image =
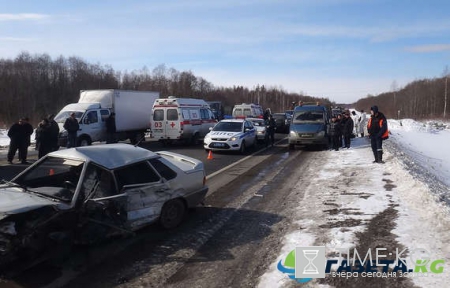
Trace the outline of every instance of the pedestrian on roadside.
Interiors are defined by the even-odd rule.
[[[20,154],[21,149],[27,148],[27,134],[26,129],[23,124],[24,122],[24,118],[20,118],[18,122],[13,124],[9,129],[7,134],[10,139],[10,143],[7,156],[7,160],[9,164],[13,164],[13,159],[18,149]],[[24,161],[21,158],[20,161]]]
[[[54,114],[50,114],[47,118],[50,125],[50,129],[51,147],[51,151],[57,151],[59,148],[59,134],[60,130],[58,125],[56,121],[54,119],[55,115]]]
[[[31,144],[31,135],[33,134],[34,130],[33,126],[29,123],[29,118],[25,116],[22,120],[25,133],[25,145],[20,148],[19,149],[19,153],[18,157],[22,164],[28,164],[27,159],[28,152],[28,148]]]
[[[358,117],[355,111],[353,110],[351,113],[351,118],[353,121],[354,126],[352,132],[352,138],[357,137],[358,135],[357,129]]]
[[[337,121],[337,117],[334,115],[331,120],[329,127],[329,134],[331,138],[331,142],[332,148],[333,149],[336,151],[338,151],[342,143],[340,141],[339,143],[339,138],[342,134],[341,130],[341,126],[339,122]]]
[[[72,112],[69,117],[65,120],[64,127],[68,133],[67,144],[67,148],[77,147],[77,132],[79,129],[79,125],[78,121],[75,116],[76,116],[74,112]]]
[[[343,128],[343,114],[338,114],[336,120],[336,121],[338,124],[340,129],[339,129],[341,133],[338,136],[338,140],[340,147],[344,148],[345,147],[343,141],[343,136],[342,132]]]
[[[344,140],[344,144],[345,148],[349,149],[350,148],[351,136],[353,132],[353,128],[354,124],[352,119],[350,116],[350,112],[348,111],[346,111],[344,117],[342,128],[342,132]]]
[[[358,122],[359,123],[358,125],[359,131],[358,131],[361,135],[361,137],[365,137],[364,136],[366,125],[366,114],[363,109],[359,112],[361,113]]]
[[[272,148],[274,145],[275,139],[274,134],[275,136],[276,124],[275,120],[271,114],[268,117],[267,126],[268,124],[268,131],[271,144]]]
[[[47,118],[44,118],[39,124],[36,133],[38,136],[39,145],[38,152],[38,157],[39,159],[46,155],[47,154],[53,151],[52,149],[54,148],[53,144],[52,133],[52,128]]]
[[[115,114],[116,113],[112,112],[106,121],[106,134],[107,132],[106,139],[106,144],[116,143],[116,131]]]
[[[385,115],[378,110],[378,106],[375,105],[371,107],[371,116],[368,121],[367,129],[371,142],[371,146],[375,159],[372,163],[384,163],[382,159],[383,152],[382,145],[382,141],[388,138],[388,134],[389,134],[387,125],[387,121]]]

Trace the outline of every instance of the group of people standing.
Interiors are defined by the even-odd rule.
[[[328,135],[330,136],[330,140],[331,148],[338,152],[340,147],[349,149],[354,128],[354,120],[350,117],[350,113],[347,109],[343,114],[333,115],[329,127]]]
[[[337,151],[341,148],[350,148],[351,142],[351,138],[357,137],[360,135],[364,138],[364,134],[366,122],[366,116],[363,109],[361,110],[360,115],[357,115],[355,111],[350,112],[348,109],[341,114],[335,115],[332,116],[331,122],[329,127],[330,143],[331,148]]]
[[[330,141],[332,149],[338,151],[340,147],[350,149],[350,139],[354,137],[364,137],[364,132],[366,128],[366,116],[363,109],[358,116],[355,111],[352,111],[352,115],[350,118],[350,113],[347,109],[343,114],[333,115],[329,128]],[[372,151],[375,159],[374,159],[373,163],[383,163],[383,155],[382,142],[389,137],[389,134],[386,117],[379,110],[377,105],[371,107],[371,115],[367,122],[367,127],[368,137],[370,138]]]
[[[18,159],[23,164],[27,164],[28,148],[31,143],[31,136],[34,130],[33,126],[29,122],[29,117],[20,118],[18,122],[13,124],[8,131],[8,136],[10,139],[10,143],[7,158],[8,163],[12,164],[16,153],[18,150]],[[54,115],[52,114],[45,118],[41,121],[36,129],[35,137],[36,143],[36,150],[38,150],[38,157],[40,158],[44,156],[48,153],[58,149],[58,141],[59,129],[58,125],[54,119]]]
[[[59,133],[60,132],[59,127],[57,123],[54,119],[54,114],[50,114],[47,118],[43,118],[39,124],[36,130],[36,150],[38,150],[38,157],[40,158],[51,152],[55,151],[59,149],[58,141]]]

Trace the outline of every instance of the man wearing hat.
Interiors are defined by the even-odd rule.
[[[27,130],[24,125],[25,119],[21,118],[18,122],[13,124],[9,129],[7,134],[10,139],[10,143],[7,158],[9,164],[13,164],[13,159],[18,149],[19,151],[19,159],[21,155],[23,158],[23,149],[28,149],[27,140]],[[25,164],[27,159],[20,159]]]
[[[79,129],[79,125],[78,121],[74,112],[72,112],[68,118],[66,120],[63,127],[65,128],[68,133],[67,146],[67,148],[76,147],[77,137],[77,132]]]
[[[371,140],[371,145],[372,149],[375,159],[372,163],[384,163],[382,159],[383,150],[382,149],[382,141],[388,138],[388,134],[387,121],[383,113],[378,110],[378,106],[375,105],[371,107],[371,116],[369,119],[367,127],[368,133]]]

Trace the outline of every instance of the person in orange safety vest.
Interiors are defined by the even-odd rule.
[[[383,152],[382,145],[382,141],[388,138],[389,134],[388,130],[386,116],[378,110],[378,106],[371,106],[371,116],[369,119],[367,126],[368,133],[371,140],[371,145],[372,149],[375,159],[372,163],[384,163],[382,159]]]

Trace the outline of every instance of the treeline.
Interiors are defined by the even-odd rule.
[[[270,108],[274,112],[280,112],[290,109],[292,102],[314,102],[319,101],[326,105],[332,105],[327,98],[318,98],[295,93],[288,93],[279,87],[273,87],[257,86],[251,89],[242,86],[226,87],[217,87],[201,77],[196,76],[190,71],[180,72],[173,68],[168,68],[164,65],[159,65],[150,72],[146,67],[138,71],[126,72],[116,71],[109,65],[91,64],[78,57],[59,57],[53,60],[48,54],[32,55],[24,51],[14,59],[0,59],[0,128],[7,128],[21,117],[29,117],[34,127],[44,117],[51,113],[56,113],[67,104],[79,101],[79,90],[103,89],[146,90],[157,91],[164,97],[171,95],[181,97],[188,97],[222,101],[226,109],[225,113],[231,113],[231,108],[237,103],[259,103],[265,108]]]
[[[368,96],[356,102],[355,107],[359,110],[363,109],[368,112],[371,106],[378,105],[380,110],[385,114],[387,118],[395,119],[399,118],[425,119],[448,119],[449,113],[446,103],[450,81],[445,76],[440,78],[417,80],[410,83],[401,89],[395,89],[395,84],[393,91],[380,94],[376,96]]]

